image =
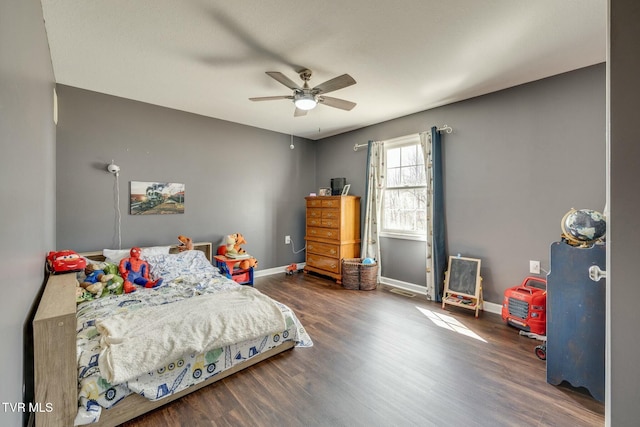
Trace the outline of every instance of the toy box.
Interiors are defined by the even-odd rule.
[[[525,278],[520,285],[510,288],[505,291],[502,307],[502,320],[509,324],[524,331],[531,332],[540,335],[546,335],[546,280],[542,278],[529,276]]]

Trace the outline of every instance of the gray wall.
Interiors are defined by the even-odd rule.
[[[640,241],[640,229],[637,225],[640,206],[638,187],[640,180],[640,130],[638,123],[640,108],[638,103],[640,66],[638,43],[640,39],[640,27],[636,24],[640,18],[640,4],[635,0],[610,0],[610,37],[608,86],[610,97],[608,113],[610,133],[609,141],[610,157],[608,191],[610,214],[609,218],[607,271],[608,275],[607,313],[608,317],[607,333],[606,418],[608,426],[638,426],[638,403],[640,399],[640,370],[637,365],[640,358],[640,332],[637,321],[638,306],[636,296],[638,292],[638,245]]]
[[[258,259],[261,270],[304,260],[304,252],[294,256],[290,246],[284,244],[284,235],[291,235],[297,250],[304,246],[305,205],[304,198],[315,186],[315,146],[310,140],[294,138],[295,150],[290,150],[290,136],[116,97],[59,85],[60,116],[57,131],[57,228],[58,246],[83,251],[117,247],[114,193],[115,177],[106,171],[106,165],[113,159],[121,168],[119,179],[122,247],[174,244],[179,233],[190,236],[196,241],[219,242],[223,235],[239,232],[244,235],[248,243],[242,246]],[[129,184],[131,180],[185,183],[185,213],[170,215],[129,215]]]
[[[15,404],[23,401],[23,372],[26,379],[25,390],[28,399],[32,391],[32,349],[29,329],[31,309],[42,285],[45,253],[55,247],[55,132],[53,120],[53,83],[54,79],[40,2],[36,0],[0,2],[0,140],[2,151],[0,158],[0,196],[2,211],[0,225],[0,266],[3,296],[0,300],[0,334],[2,338],[0,372],[0,401]],[[8,410],[3,406],[0,410],[0,426],[17,426],[21,424],[22,414]]]
[[[320,185],[335,176],[346,176],[353,194],[363,195],[366,160],[366,147],[354,153],[352,146],[372,140],[382,140],[427,130],[432,126],[450,125],[455,131],[444,135],[445,204],[448,253],[481,258],[484,300],[500,304],[505,289],[520,283],[529,272],[529,260],[540,260],[543,268],[549,270],[549,245],[560,238],[560,220],[570,208],[588,208],[603,211],[605,203],[605,64],[590,67],[401,118],[323,140],[318,143],[317,181]],[[425,245],[394,239],[381,239],[383,276],[425,287]]]

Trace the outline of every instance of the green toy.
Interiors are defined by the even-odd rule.
[[[117,265],[110,263],[106,263],[102,270],[107,274],[111,274],[114,276],[106,283],[106,288],[110,294],[121,295],[123,292],[123,286],[124,280],[119,274]]]

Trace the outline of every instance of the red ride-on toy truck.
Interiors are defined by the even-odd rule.
[[[502,307],[502,320],[511,325],[524,331],[533,333],[539,335],[546,335],[546,279],[530,276],[525,278],[520,285],[510,288],[505,291]]]

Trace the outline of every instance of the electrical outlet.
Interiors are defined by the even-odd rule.
[[[291,243],[291,239],[289,235],[288,235],[286,236],[285,237],[285,244],[289,244]]]
[[[535,274],[540,274],[540,261],[538,261],[530,260],[530,273]]]

